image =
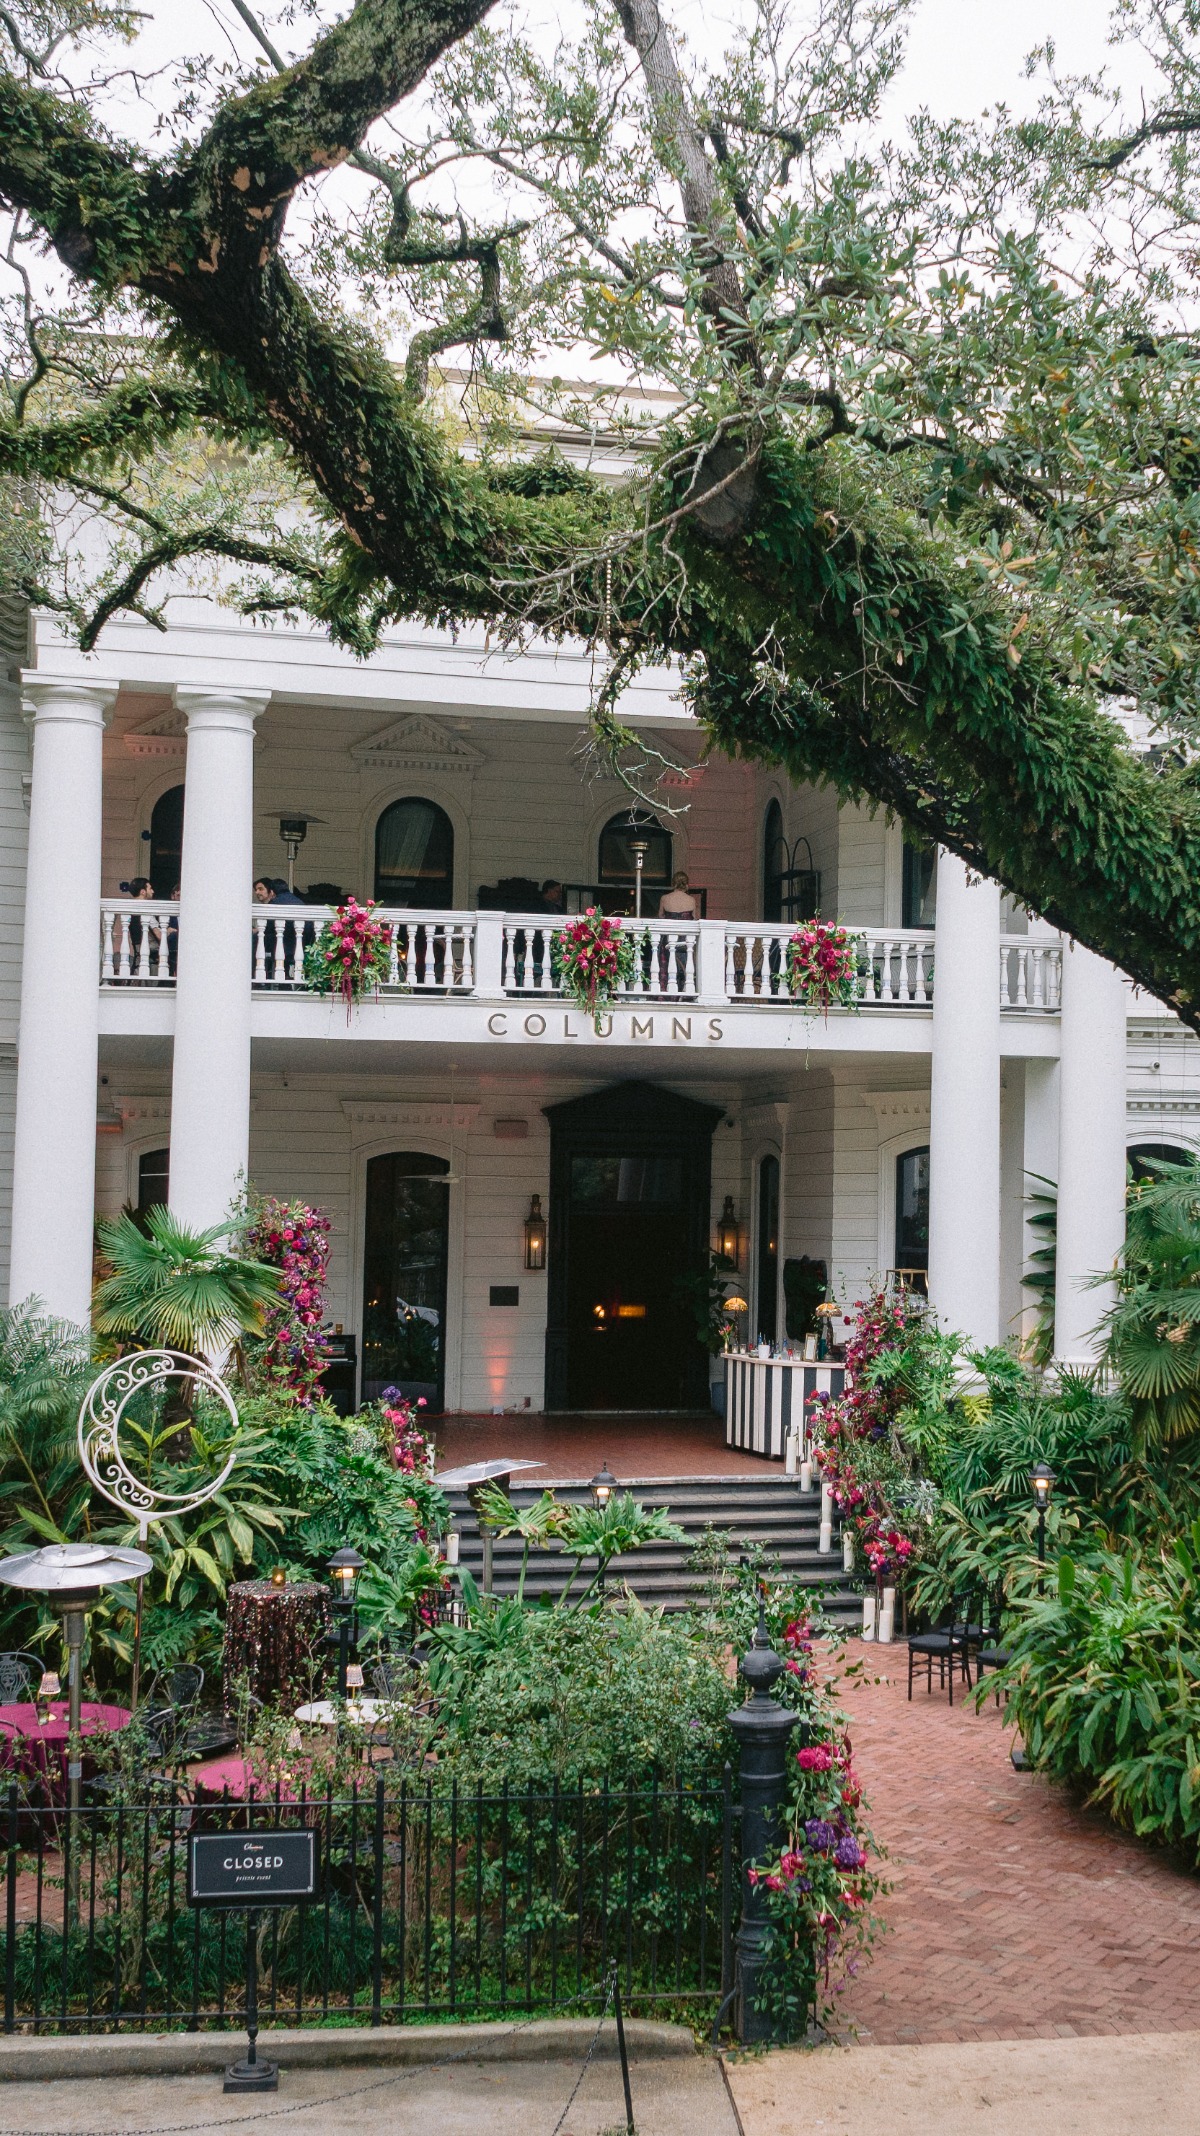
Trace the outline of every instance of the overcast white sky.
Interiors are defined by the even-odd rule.
[[[1022,78],[1025,54],[1048,38],[1055,40],[1061,67],[1068,72],[1091,71],[1108,61],[1116,77],[1134,88],[1139,78],[1138,58],[1125,47],[1112,54],[1107,47],[1108,7],[1105,0],[921,0],[913,18],[907,67],[889,102],[893,118],[925,104],[939,117],[971,117],[1000,100],[1017,109],[1029,108],[1036,98],[1036,87]],[[249,34],[226,0],[140,0],[149,21],[139,45],[139,59],[160,62],[183,51],[235,49],[248,57],[255,50]],[[705,17],[713,24],[712,42],[722,42],[721,27],[735,12],[730,0],[717,0],[710,7],[693,0],[665,0],[666,10],[696,47],[706,45]],[[273,28],[272,33],[285,50],[304,48],[312,29],[302,18],[293,34]],[[341,8],[321,9],[328,19]],[[562,14],[569,21],[569,0]],[[548,11],[543,0],[536,13]]]

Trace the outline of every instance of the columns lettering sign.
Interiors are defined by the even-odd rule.
[[[490,1012],[485,1025],[489,1036],[559,1043],[577,1041],[711,1045],[724,1041],[724,1018],[691,1012],[683,1013],[656,1011],[644,1013],[620,1009],[600,1015],[595,1021],[575,1010],[523,1011],[518,1007]]]

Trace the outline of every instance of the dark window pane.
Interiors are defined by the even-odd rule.
[[[777,1280],[779,1249],[779,1229],[780,1167],[777,1157],[769,1154],[760,1161],[759,1176],[757,1283],[757,1327],[759,1340],[775,1342],[777,1333]]]
[[[1131,1147],[1127,1153],[1127,1160],[1135,1184],[1162,1179],[1155,1167],[1157,1163],[1184,1164],[1196,1162],[1196,1153],[1171,1144],[1155,1142],[1148,1142]]]
[[[683,1198],[683,1160],[678,1157],[598,1157],[574,1156],[571,1160],[571,1198],[574,1203],[611,1206],[637,1204],[675,1204]]]
[[[672,869],[672,836],[651,815],[637,811],[628,811],[608,822],[601,834],[599,848],[599,879],[601,883],[634,883],[637,864],[630,844],[633,839],[646,841],[648,849],[644,857],[643,882],[659,886],[670,884]]]
[[[902,924],[905,928],[934,928],[936,920],[936,848],[919,841],[913,841],[906,832],[903,847]]]
[[[765,923],[779,923],[783,917],[783,876],[789,866],[789,858],[783,835],[783,821],[781,808],[776,800],[772,800],[767,809],[764,824],[762,914]]]
[[[445,1180],[447,1161],[420,1152],[399,1152],[368,1161],[363,1316],[363,1400],[375,1400],[386,1385],[394,1385],[413,1400],[423,1395],[431,1408],[441,1408],[444,1389],[444,1344],[449,1190]]]
[[[150,858],[148,871],[156,898],[171,899],[175,894],[180,880],[185,790],[182,784],[165,791],[155,804],[151,816]]]
[[[925,1147],[904,1153],[896,1159],[895,1266],[899,1269],[928,1271],[929,1188],[929,1149]]]
[[[412,798],[396,802],[382,813],[376,828],[374,897],[383,903],[419,909],[431,909],[450,905],[453,893],[453,830],[446,812],[427,800]]]
[[[137,1214],[142,1217],[154,1206],[169,1206],[169,1147],[143,1152],[139,1160]]]

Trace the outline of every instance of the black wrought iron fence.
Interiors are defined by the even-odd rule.
[[[731,1773],[703,1783],[614,1790],[604,1783],[484,1794],[383,1778],[346,1796],[126,1804],[109,1800],[69,1813],[8,1798],[5,1878],[4,2029],[38,2031],[236,2027],[243,2021],[247,1917],[188,1907],[187,1844],[192,1832],[311,1826],[320,1835],[321,1895],[313,1905],[262,1914],[257,1932],[262,2020],[301,2025],[339,2017],[370,2024],[530,2013],[599,2003],[616,1964],[626,2008],[717,2004],[732,1988],[735,1914],[740,1877]]]

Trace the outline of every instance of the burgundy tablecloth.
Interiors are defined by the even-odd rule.
[[[245,1801],[252,1797],[263,1802],[274,1800],[277,1784],[266,1776],[266,1768],[261,1762],[250,1760],[239,1754],[230,1754],[202,1762],[191,1769],[190,1779],[196,1802],[220,1802],[227,1792],[230,1801]],[[288,1759],[287,1769],[290,1777],[279,1781],[279,1800],[290,1803],[300,1800],[300,1790],[309,1777],[311,1761],[302,1755]]]
[[[65,1768],[69,1731],[69,1705],[64,1699],[49,1703],[47,1720],[39,1720],[37,1707],[31,1703],[18,1703],[0,1706],[0,1766],[8,1768],[20,1767],[44,1775],[52,1790],[65,1785]],[[81,1708],[81,1733],[85,1736],[125,1729],[132,1717],[130,1711],[119,1706],[85,1701]]]

